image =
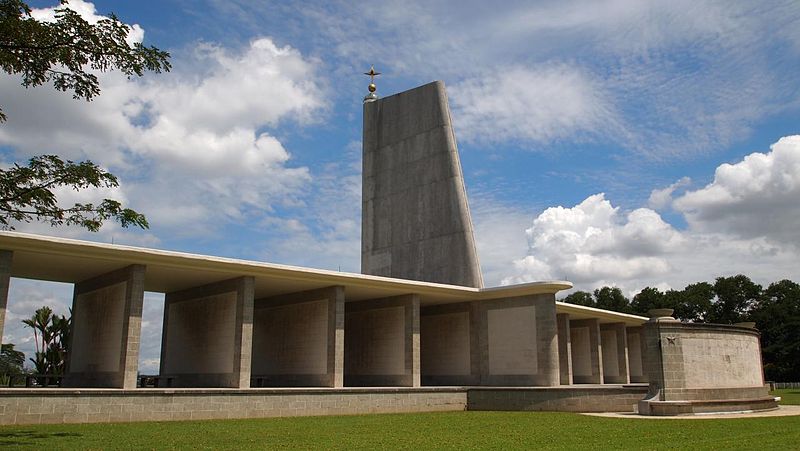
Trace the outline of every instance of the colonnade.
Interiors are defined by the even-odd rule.
[[[621,323],[602,323],[597,319],[571,319],[568,314],[556,312],[555,294],[547,293],[421,306],[423,299],[419,293],[347,302],[346,287],[336,285],[256,299],[254,276],[242,276],[166,293],[165,298],[159,382],[162,387],[219,387],[223,388],[384,386],[417,387],[424,385],[548,386],[579,384],[621,384],[647,381],[642,372],[641,331]],[[136,388],[146,266],[132,265],[75,283],[73,301],[73,329],[64,387]],[[9,270],[0,251],[0,315],[4,314]]]

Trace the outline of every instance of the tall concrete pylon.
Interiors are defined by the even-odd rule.
[[[364,103],[362,197],[362,239],[361,272],[366,274],[482,288],[483,283],[475,245],[472,223],[444,83],[436,81],[425,85],[381,99],[371,94]]]

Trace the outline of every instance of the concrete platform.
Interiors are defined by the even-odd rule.
[[[641,419],[670,420],[685,420],[720,419],[743,418],[777,417],[790,416],[800,416],[800,405],[784,405],[772,410],[762,411],[729,412],[721,413],[706,413],[690,415],[668,416],[652,416],[640,415],[636,413],[624,412],[615,412],[595,413],[591,412],[581,413],[585,415],[612,418]]]

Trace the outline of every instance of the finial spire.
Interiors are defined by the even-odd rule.
[[[368,72],[363,73],[370,77],[370,83],[368,86],[369,94],[364,98],[364,102],[370,102],[374,101],[378,99],[376,92],[376,86],[374,82],[375,77],[381,74],[380,72],[376,72],[373,64]]]

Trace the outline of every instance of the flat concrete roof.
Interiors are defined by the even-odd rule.
[[[412,293],[419,294],[421,305],[428,305],[556,292],[572,288],[572,283],[565,281],[545,281],[483,289],[300,267],[129,246],[100,243],[15,232],[0,231],[0,249],[14,251],[11,277],[70,283],[75,283],[134,264],[146,265],[145,291],[167,293],[242,276],[253,276],[255,280],[255,299],[337,285],[345,287],[346,301],[368,300]],[[570,314],[574,319],[597,318],[604,322],[624,322],[629,325],[640,325],[647,318],[557,302],[557,312]]]

